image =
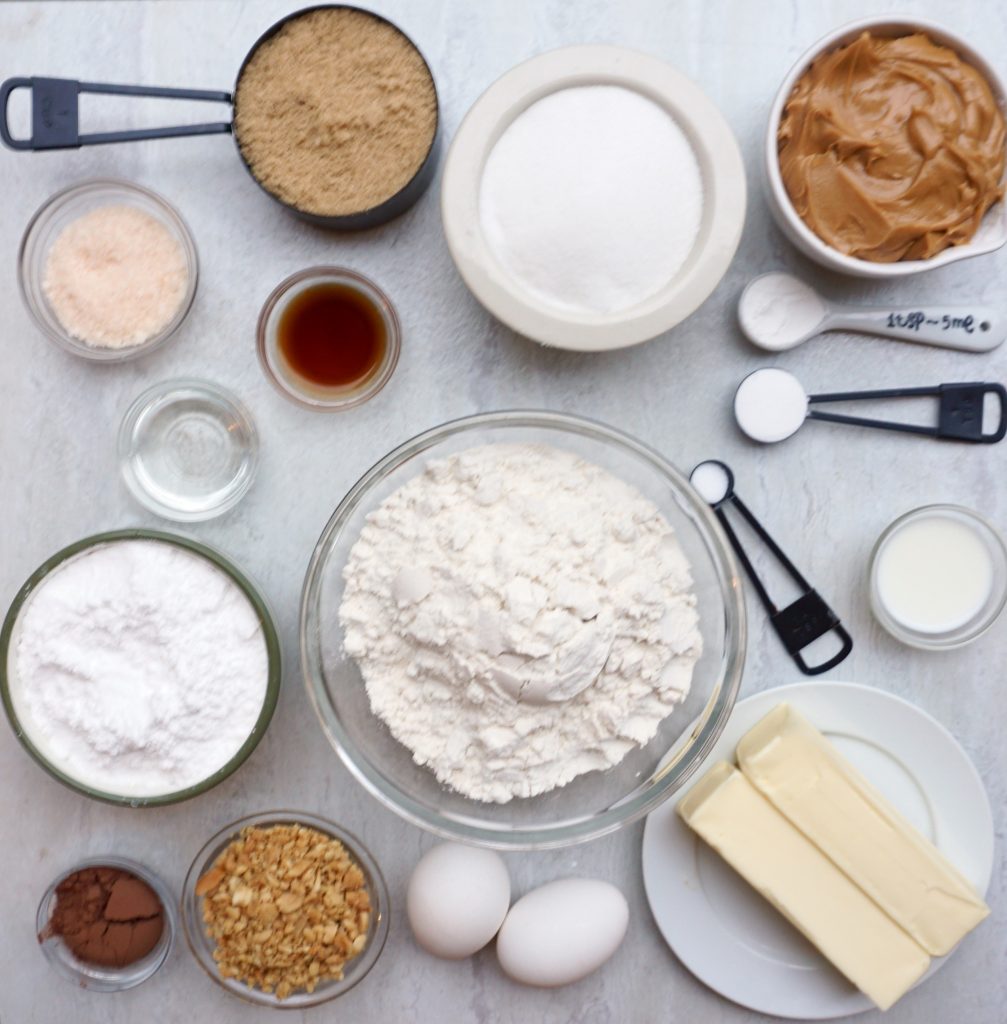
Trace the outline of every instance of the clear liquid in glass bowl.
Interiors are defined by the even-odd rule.
[[[191,380],[164,382],[141,394],[126,413],[120,430],[119,447],[121,469],[128,488],[140,502],[158,514],[179,521],[196,521],[216,516],[233,507],[247,491],[254,477],[258,448],[257,434],[250,416],[238,400],[221,389],[205,382]]]

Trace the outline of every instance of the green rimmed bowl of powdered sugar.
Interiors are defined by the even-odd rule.
[[[208,546],[176,534],[146,529],[127,529],[92,535],[62,549],[41,565],[17,592],[0,631],[0,697],[17,738],[40,766],[66,786],[100,801],[136,807],[176,803],[206,792],[233,773],[254,750],[271,720],[280,687],[281,655],[273,619],[259,590],[227,558]]]

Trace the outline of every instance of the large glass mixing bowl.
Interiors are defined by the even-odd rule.
[[[723,729],[737,697],[745,652],[746,622],[740,579],[729,545],[705,502],[694,492],[684,476],[652,449],[613,429],[582,418],[555,413],[512,411],[478,415],[450,422],[411,439],[378,462],[345,496],[324,530],[313,553],[302,596],[301,651],[307,689],[327,736],[350,771],[376,798],[405,819],[441,836],[503,849],[543,849],[577,843],[615,831],[645,815],[678,790],[697,771]],[[478,802],[440,784],[432,772],[414,763],[409,750],[394,738],[385,724],[371,711],[362,676],[353,660],[345,654],[338,612],[343,593],[343,569],[366,518],[389,495],[421,471],[427,461],[481,445],[500,442],[546,444],[573,452],[633,485],[657,505],[673,527],[691,563],[704,646],[687,699],[663,722],[654,739],[611,769],[584,774],[566,786],[538,796],[499,804]],[[673,746],[676,754],[662,767],[661,761]]]

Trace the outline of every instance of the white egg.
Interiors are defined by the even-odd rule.
[[[497,953],[502,969],[515,980],[525,984],[546,987],[562,986],[581,979],[601,966],[615,953],[627,930],[629,911],[626,899],[617,888],[606,882],[588,879],[564,879],[547,884],[526,894],[509,911],[497,938]]]
[[[508,871],[500,856],[488,850],[446,842],[429,850],[417,864],[410,879],[407,895],[407,914],[416,942],[431,954],[448,959],[459,959],[472,955],[490,942],[499,930],[509,908],[511,887]]]

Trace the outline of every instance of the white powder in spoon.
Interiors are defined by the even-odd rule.
[[[536,102],[514,120],[494,146],[486,162],[480,189],[480,221],[491,250],[507,271],[544,304],[578,313],[617,314],[641,304],[670,282],[686,263],[699,232],[703,209],[703,183],[696,155],[686,135],[663,108],[646,96],[624,87],[594,85],[562,89]]]
[[[739,319],[746,336],[755,344],[772,351],[782,351],[793,347],[821,324],[829,311],[824,300],[808,285],[791,275],[780,272],[771,272],[754,279],[744,290],[739,305]]]
[[[741,430],[752,439],[764,443],[774,443],[792,436],[807,419],[809,404],[808,397],[798,379],[788,372],[777,368],[763,368],[748,375],[739,386],[735,394],[734,409],[736,420]]]
[[[121,796],[142,797],[168,794],[197,784],[224,766],[237,752],[253,730],[265,698],[269,662],[260,621],[248,598],[228,576],[207,560],[176,545],[153,540],[122,540],[90,548],[59,566],[32,593],[18,615],[10,654],[12,702],[27,736],[54,765],[82,784]]]

